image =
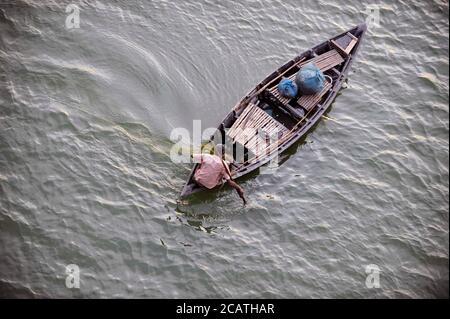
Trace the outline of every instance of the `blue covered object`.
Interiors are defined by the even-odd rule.
[[[295,79],[298,89],[302,95],[307,95],[314,94],[319,92],[323,89],[324,85],[324,76],[321,70],[313,63],[309,63],[301,67],[297,74]]]
[[[283,78],[279,83],[277,88],[280,93],[283,97],[293,98],[297,96],[298,90],[297,86],[295,82],[287,78]]]

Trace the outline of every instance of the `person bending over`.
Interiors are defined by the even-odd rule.
[[[197,184],[206,188],[211,189],[222,183],[223,179],[233,188],[236,190],[245,205],[247,202],[244,196],[244,190],[233,180],[228,166],[223,159],[224,155],[223,144],[217,144],[214,149],[214,155],[208,154],[193,154],[192,156],[195,162],[199,163],[200,165],[197,169],[194,175],[194,179]]]

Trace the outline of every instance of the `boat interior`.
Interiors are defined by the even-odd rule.
[[[232,170],[237,170],[256,161],[263,156],[267,156],[279,145],[308,123],[308,118],[312,117],[315,112],[333,91],[333,84],[340,79],[349,57],[358,42],[358,38],[350,31],[326,42],[310,50],[290,61],[265,79],[241,101],[240,107],[236,108],[224,119],[219,128],[225,139],[221,142],[226,144],[226,139],[232,139],[233,150],[227,150],[228,157]],[[284,77],[294,80],[297,73],[302,66],[313,61],[325,76],[325,83],[321,92],[310,95],[302,95],[292,99],[281,96],[277,88],[279,81]],[[238,154],[237,149],[243,149],[240,157]]]
[[[241,177],[267,162],[276,151],[285,149],[295,141],[315,123],[331,102],[341,85],[352,59],[359,45],[360,39],[366,28],[363,24],[316,46],[289,61],[262,81],[239,102],[220,124],[216,133],[209,140],[215,144],[220,143],[225,144],[225,158],[230,164],[230,169],[234,178]],[[310,95],[301,95],[291,99],[280,96],[277,87],[282,77],[294,79],[301,66],[313,61],[323,73],[326,80],[323,89],[318,93]],[[195,164],[182,192],[182,196],[204,189],[196,184],[193,177],[199,164]]]

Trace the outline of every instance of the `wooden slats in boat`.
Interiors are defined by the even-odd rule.
[[[340,55],[336,49],[333,49],[312,59],[313,61],[322,72],[324,72],[342,63],[344,60],[341,55]]]
[[[227,135],[234,139],[235,137],[244,126],[245,129],[245,122],[243,121],[248,121],[248,114],[254,110],[252,106],[254,104],[249,104],[243,111],[240,115],[236,120],[230,129],[228,130]]]
[[[313,107],[317,105],[325,94],[331,89],[332,85],[329,81],[325,81],[324,88],[318,93],[310,95],[304,95],[299,98],[297,102],[298,104],[308,111],[310,111]]]
[[[288,131],[286,127],[280,123],[253,103],[250,103],[228,131],[227,134],[230,138],[244,146],[251,151],[254,155],[258,156],[262,155],[261,151],[267,147],[270,143],[280,137]],[[274,134],[277,137],[274,139]],[[265,138],[266,135],[269,138]]]

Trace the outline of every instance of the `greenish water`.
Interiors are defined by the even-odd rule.
[[[283,163],[274,174],[255,174],[241,182],[250,202],[244,208],[236,194],[226,189],[177,204],[177,198],[191,165],[172,163],[167,155],[173,144],[169,137],[173,128],[184,127],[192,131],[192,120],[201,119],[203,127],[215,126],[236,102],[260,80],[290,58],[312,46],[365,20],[370,1],[245,1],[241,2],[205,1],[2,1],[0,10],[0,297],[147,297],[161,297],[424,298],[448,297],[449,267],[448,207],[449,203],[449,142],[448,3],[443,1],[377,1],[379,23],[372,23],[345,86],[327,114],[332,120],[322,120],[306,139],[282,156]],[[80,7],[80,29],[66,29],[66,5],[73,2]],[[67,289],[65,268],[71,263],[80,266],[80,289]],[[380,268],[380,288],[367,288],[365,266],[373,264]]]

